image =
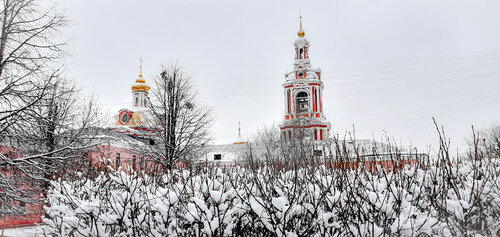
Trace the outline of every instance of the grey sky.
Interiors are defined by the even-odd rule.
[[[324,110],[335,132],[343,134],[355,125],[359,138],[381,137],[386,133],[397,141],[423,148],[428,144],[437,145],[437,136],[430,117],[435,116],[452,140],[452,147],[463,146],[464,138],[470,135],[470,125],[485,129],[500,119],[500,1],[450,1],[423,0],[413,1],[390,0],[380,1],[133,1],[62,1],[74,24],[68,34],[74,37],[70,50],[74,56],[70,58],[69,73],[86,91],[98,94],[103,107],[112,115],[131,103],[130,87],[138,75],[139,57],[143,57],[146,80],[159,71],[161,64],[176,61],[192,74],[202,103],[214,107],[217,118],[214,125],[216,143],[227,143],[236,140],[238,120],[241,120],[243,136],[251,136],[259,127],[281,122],[283,110],[282,85],[284,72],[292,69],[294,41],[297,37],[299,8],[301,7],[306,38],[311,42],[310,56],[313,67],[323,68],[324,94]]]

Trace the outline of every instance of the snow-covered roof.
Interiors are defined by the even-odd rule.
[[[99,141],[101,144],[108,145],[115,147],[126,148],[124,149],[129,149],[133,146],[141,146],[145,145],[145,143],[139,139],[130,136],[113,130],[109,128],[93,128],[93,129],[95,133],[95,137],[100,140]],[[126,128],[130,129],[126,126],[121,126]]]
[[[212,145],[207,147],[207,152],[210,153],[236,153],[243,152],[248,150],[248,145],[246,144],[224,144],[220,145]]]
[[[344,143],[345,144],[348,151],[354,151],[355,146],[357,148],[359,153],[362,154],[371,154],[375,152],[378,153],[385,153],[398,151],[403,152],[405,152],[405,149],[389,144],[377,141],[373,139],[358,139],[354,140],[350,139],[347,139],[343,140],[338,140],[338,143],[341,147]]]

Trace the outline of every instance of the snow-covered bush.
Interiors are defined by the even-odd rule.
[[[333,169],[325,167],[303,166],[299,168],[291,166],[287,169],[265,166],[257,168],[206,168],[196,171],[175,171],[164,175],[152,176],[119,170],[108,173],[102,173],[95,178],[81,178],[70,181],[60,180],[52,183],[52,188],[47,197],[46,215],[47,233],[62,236],[231,236],[239,235],[314,236],[342,236],[346,235],[365,236],[396,235],[410,236],[451,235],[455,236],[475,234],[486,236],[498,234],[500,227],[500,161],[496,159],[482,159],[459,163],[406,167],[393,173],[381,168],[369,172],[362,169]]]

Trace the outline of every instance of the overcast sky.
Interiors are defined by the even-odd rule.
[[[215,143],[231,143],[237,138],[238,121],[241,121],[243,137],[250,137],[261,127],[280,123],[284,109],[283,94],[284,71],[292,70],[294,41],[297,37],[299,9],[302,9],[304,29],[311,46],[310,55],[312,66],[323,69],[324,93],[324,110],[334,132],[343,134],[354,125],[358,138],[380,138],[386,134],[402,144],[425,148],[427,144],[436,147],[437,137],[432,120],[433,116],[443,125],[452,142],[452,149],[463,147],[465,140],[471,133],[471,125],[484,129],[500,120],[500,0],[459,0],[441,1],[437,0],[327,1],[144,1],[65,0],[61,2],[73,24],[67,34],[73,37],[69,50],[72,54],[68,64],[68,74],[88,93],[94,92],[111,118],[121,108],[130,107],[132,85],[137,77],[140,57],[144,58],[144,72],[146,80],[159,71],[161,63],[178,62],[193,77],[202,103],[213,107],[216,117],[214,128]]]

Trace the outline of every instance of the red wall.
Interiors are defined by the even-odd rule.
[[[108,163],[115,169],[117,169],[116,164],[117,154],[120,154],[120,166],[127,171],[129,167],[133,168],[133,159],[134,153],[124,148],[108,146],[96,146],[88,153],[88,157],[95,166],[100,166],[107,170],[107,165],[101,161],[109,159]],[[0,228],[12,228],[30,225],[41,222],[41,217],[44,213],[42,208],[43,204],[41,202],[39,205],[25,204],[26,209],[32,214],[19,216],[19,215],[0,215]],[[17,152],[12,148],[4,146],[0,146],[0,153],[12,158],[18,158],[22,157],[19,152]],[[150,172],[154,172],[153,164],[150,159],[146,157],[144,160],[144,169]],[[1,169],[0,171],[4,176],[14,175],[12,170],[8,169]],[[141,170],[140,163],[140,156],[136,155],[136,165],[135,169],[138,171]],[[19,184],[20,188],[27,187],[26,184]],[[13,205],[22,205],[18,202],[14,202]],[[22,174],[14,174],[17,175],[24,175]],[[41,201],[41,194],[39,197]]]

